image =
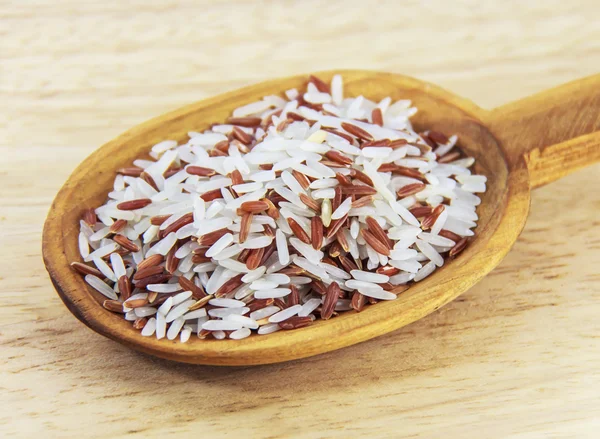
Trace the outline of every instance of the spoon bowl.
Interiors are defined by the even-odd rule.
[[[447,260],[444,266],[426,279],[413,285],[395,300],[378,303],[358,313],[349,312],[327,321],[317,321],[309,327],[238,340],[201,340],[194,337],[187,343],[144,337],[124,319],[102,307],[104,296],[87,286],[82,277],[71,270],[69,262],[80,260],[78,248],[79,219],[83,210],[103,203],[112,186],[116,170],[131,165],[134,159],[146,154],[153,145],[167,138],[182,141],[187,137],[187,131],[202,131],[214,123],[224,121],[237,107],[292,88],[302,88],[306,82],[306,75],[273,80],[243,88],[190,105],[137,126],[104,145],[79,165],[55,198],[46,221],[43,234],[43,256],[50,277],[61,299],[76,317],[96,332],[137,350],[164,358],[188,363],[218,365],[253,365],[280,362],[311,356],[355,344],[400,328],[429,314],[463,293],[498,265],[516,241],[527,219],[531,189],[554,180],[579,167],[600,159],[600,95],[600,76],[584,79],[490,111],[481,108],[434,85],[398,74],[364,71],[316,72],[326,82],[336,73],[343,74],[346,94],[350,96],[364,95],[374,101],[389,96],[393,99],[411,99],[419,111],[411,120],[417,131],[429,129],[459,136],[461,149],[476,159],[475,171],[488,177],[487,190],[478,209],[479,221],[472,243],[456,258]]]

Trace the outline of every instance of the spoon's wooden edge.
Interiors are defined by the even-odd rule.
[[[68,203],[78,185],[85,181],[85,171],[96,158],[105,155],[136,135],[200,109],[217,104],[250,90],[264,90],[270,94],[283,81],[278,79],[243,88],[192,104],[134,127],[99,149],[79,165],[56,196],[44,225],[42,250],[46,268],[59,295],[70,311],[81,321],[98,333],[134,349],[163,358],[190,363],[212,365],[253,365],[273,363],[307,357],[358,343],[394,330],[413,322],[440,308],[477,282],[496,266],[510,249],[524,226],[529,206],[529,186],[528,173],[524,161],[515,164],[507,178],[503,199],[496,210],[501,220],[496,228],[492,223],[476,230],[480,238],[489,229],[490,239],[477,239],[456,259],[421,283],[415,285],[396,300],[369,307],[361,313],[347,313],[329,321],[294,331],[282,331],[266,336],[255,336],[242,340],[194,340],[185,344],[142,336],[124,319],[105,310],[94,297],[81,277],[71,271],[64,249],[63,233],[79,224],[64,224],[61,212],[74,207]],[[459,108],[485,130],[484,121],[488,113],[466,99],[459,98],[437,86],[401,75],[351,70],[350,71],[320,72],[315,74],[326,78],[338,73],[355,81],[365,77],[392,78],[403,81],[403,85],[421,89]],[[299,75],[288,79],[306,78],[308,75]]]

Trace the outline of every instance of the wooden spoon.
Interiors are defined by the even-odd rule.
[[[480,219],[475,238],[467,249],[425,280],[414,285],[395,300],[368,307],[360,313],[348,312],[327,321],[318,321],[310,327],[262,336],[255,335],[242,340],[200,340],[194,337],[187,343],[144,337],[119,315],[113,314],[102,307],[103,296],[88,287],[84,280],[69,267],[70,262],[80,260],[77,242],[82,209],[100,206],[112,186],[116,169],[127,166],[164,138],[183,141],[191,130],[202,131],[215,122],[224,121],[236,107],[291,88],[305,87],[306,75],[267,81],[193,104],[135,127],[98,149],[75,170],[56,197],[45,224],[43,235],[43,256],[49,274],[60,297],[75,316],[95,331],[132,348],[167,359],[190,363],[220,365],[252,365],[279,362],[311,356],[361,342],[397,329],[429,314],[463,293],[498,265],[513,245],[524,226],[528,213],[531,189],[548,183],[600,158],[600,75],[580,80],[489,111],[483,109],[434,85],[401,75],[366,71],[344,71],[345,93],[350,96],[364,95],[376,101],[389,95],[394,99],[411,99],[419,110],[413,121],[417,130],[432,129],[448,134],[458,134],[461,147],[476,160],[476,172],[488,176],[487,190],[478,209]],[[321,72],[316,75],[328,81],[335,72]]]

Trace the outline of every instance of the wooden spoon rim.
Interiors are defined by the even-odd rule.
[[[144,337],[119,315],[111,313],[103,308],[82,278],[70,269],[66,251],[66,241],[62,238],[67,230],[78,227],[77,223],[65,223],[63,212],[73,208],[73,195],[78,187],[90,183],[86,178],[87,170],[140,134],[156,130],[161,126],[204,109],[228,104],[249,92],[269,94],[289,88],[282,86],[289,81],[296,81],[308,75],[299,75],[294,77],[268,81],[233,91],[192,104],[134,127],[98,149],[78,166],[56,196],[45,223],[43,234],[43,258],[51,279],[59,295],[70,311],[81,321],[98,333],[140,351],[168,359],[190,363],[218,365],[250,365],[280,362],[314,355],[354,344],[397,329],[427,315],[455,298],[477,282],[499,264],[516,240],[525,224],[529,205],[529,179],[527,169],[523,161],[519,161],[508,174],[503,197],[496,209],[501,218],[496,229],[485,235],[486,223],[478,227],[476,239],[460,256],[422,282],[414,285],[395,300],[368,307],[361,313],[348,312],[326,322],[320,321],[309,327],[292,331],[282,331],[264,336],[254,335],[244,340],[196,340],[194,334],[188,343]],[[401,82],[403,87],[419,89],[460,109],[484,128],[488,113],[469,101],[458,97],[434,85],[405,76],[393,74],[353,70],[316,73],[325,79],[338,72],[351,81],[359,81],[368,78],[388,79]]]

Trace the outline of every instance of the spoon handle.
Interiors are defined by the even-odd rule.
[[[531,187],[536,188],[558,179],[580,168],[600,161],[600,74],[571,82],[563,85],[499,107],[491,111],[489,124],[493,132],[502,142],[511,166],[524,156],[529,170]]]

